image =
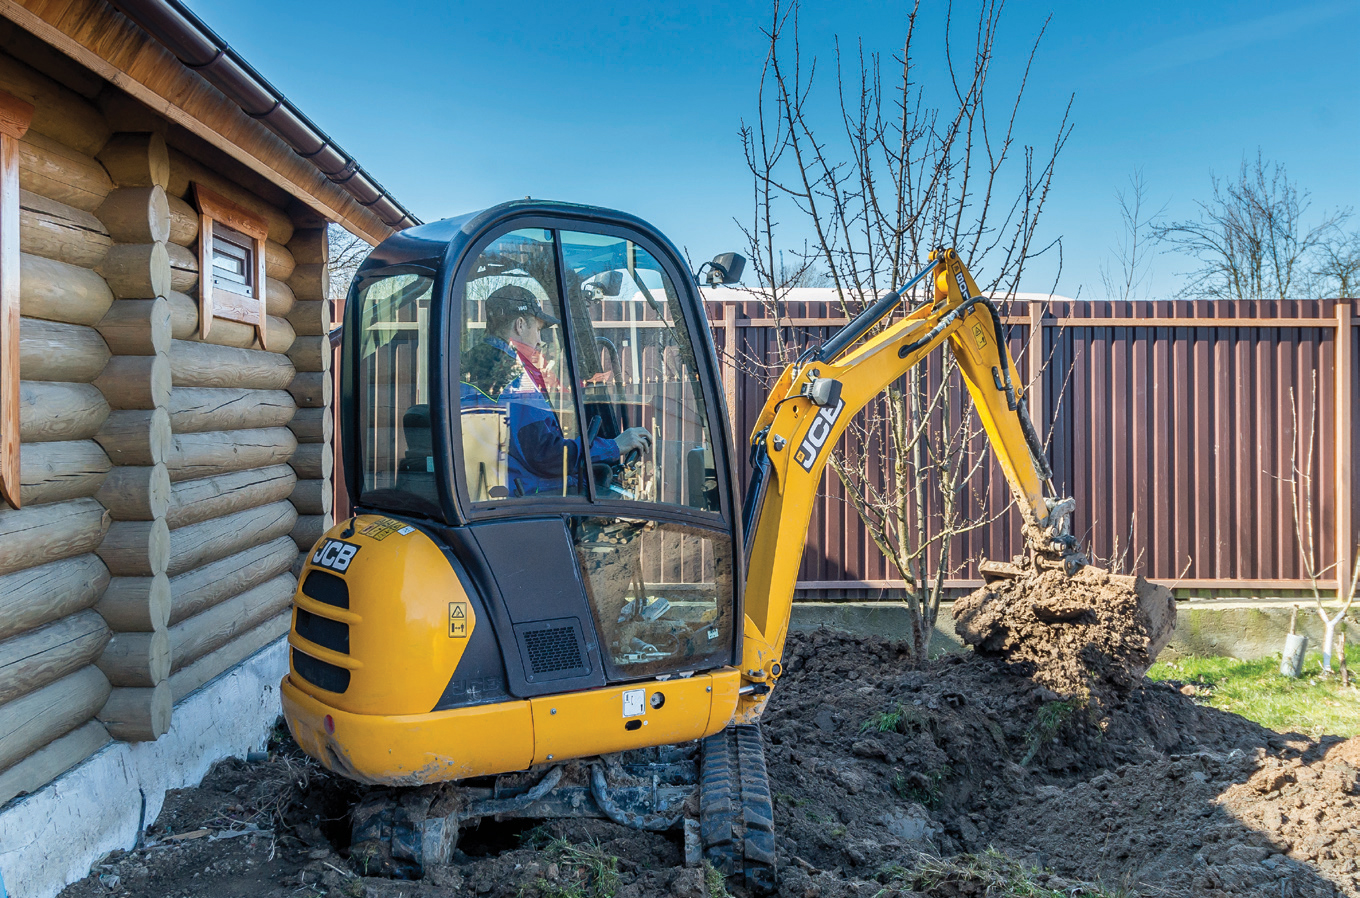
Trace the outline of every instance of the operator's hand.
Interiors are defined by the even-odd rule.
[[[626,458],[631,451],[636,449],[645,455],[650,454],[652,446],[653,438],[649,430],[642,427],[634,427],[627,429],[617,436],[615,440],[621,459]]]

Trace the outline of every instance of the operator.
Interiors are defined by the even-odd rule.
[[[550,398],[571,396],[562,390],[552,372],[543,369],[543,332],[561,322],[547,312],[529,290],[515,285],[498,287],[486,300],[487,325],[483,339],[462,356],[463,376],[462,401],[464,409],[497,405],[506,410],[509,425],[508,480],[511,495],[562,494],[564,470],[567,477],[567,493],[583,493],[579,462],[583,437],[566,438]],[[652,434],[644,427],[628,428],[613,439],[596,437],[590,445],[590,462],[614,465],[634,449],[647,453],[651,450]]]

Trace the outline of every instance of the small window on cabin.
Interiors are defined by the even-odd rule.
[[[254,239],[221,223],[215,223],[213,227],[212,262],[212,271],[215,287],[247,295],[251,295],[254,264]]]

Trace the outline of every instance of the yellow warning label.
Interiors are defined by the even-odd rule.
[[[359,532],[375,540],[380,541],[407,526],[401,522],[390,518],[383,517],[363,527]]]
[[[467,626],[468,610],[466,602],[450,602],[449,607],[449,638],[464,638],[468,636]]]
[[[979,349],[984,348],[989,345],[981,322],[978,322],[973,325],[972,330],[976,343]]]

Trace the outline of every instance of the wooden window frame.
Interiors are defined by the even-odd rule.
[[[266,302],[265,243],[268,231],[264,218],[237,204],[198,183],[193,183],[193,191],[200,215],[199,248],[200,339],[208,336],[214,318],[241,322],[255,327],[260,348],[266,349]],[[250,281],[246,293],[217,283],[214,273],[214,223],[241,234],[251,242]],[[236,239],[226,239],[229,243],[240,245]]]
[[[19,141],[27,131],[34,112],[34,106],[0,90],[0,498],[16,509],[21,507],[19,385],[20,279]]]

